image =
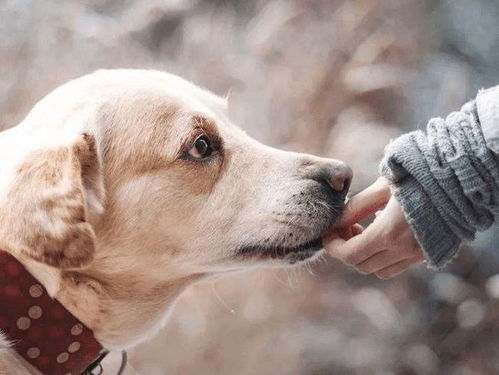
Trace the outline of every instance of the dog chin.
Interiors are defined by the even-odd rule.
[[[314,233],[306,240],[300,243],[291,245],[287,244],[271,243],[259,243],[246,245],[240,247],[236,254],[238,258],[244,261],[251,261],[259,263],[264,263],[278,266],[293,265],[314,259],[320,254],[323,249],[322,240],[322,236],[335,225],[340,218],[343,212],[343,206],[337,208],[337,211],[334,216],[329,218],[316,226],[312,229]]]

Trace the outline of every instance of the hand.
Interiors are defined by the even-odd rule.
[[[380,177],[375,183],[351,199],[344,215],[333,231],[325,235],[323,239],[323,245],[329,254],[347,264],[351,265],[360,272],[367,274],[375,273],[380,279],[389,279],[403,272],[413,264],[422,262],[424,258],[423,253],[416,240],[405,218],[401,207],[396,198],[391,194],[387,180]],[[376,212],[376,217],[372,224],[364,230],[357,222],[371,215]],[[384,207],[382,211],[378,210]]]

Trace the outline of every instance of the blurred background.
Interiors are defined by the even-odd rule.
[[[400,133],[424,126],[431,116],[445,116],[476,95],[477,89],[499,84],[499,3],[495,0],[159,0],[64,0],[0,0],[0,130],[14,125],[23,118],[36,101],[61,83],[100,68],[127,67],[152,68],[176,73],[223,96],[230,92],[231,118],[257,140],[282,148],[340,158],[350,163],[356,172],[352,191],[358,191],[374,180],[385,143]],[[499,374],[499,228],[494,228],[465,249],[454,264],[441,273],[433,273],[419,266],[402,276],[386,282],[357,274],[332,259],[300,270],[259,270],[224,278],[189,289],[177,305],[167,325],[157,337],[129,352],[131,366],[143,375],[182,374]]]

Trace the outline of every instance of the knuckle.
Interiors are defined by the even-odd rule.
[[[383,280],[387,280],[391,277],[386,273],[382,272],[377,272],[376,275],[379,279]]]
[[[365,265],[359,265],[354,268],[359,272],[363,274],[369,274],[371,273],[369,267]]]
[[[363,269],[358,267],[354,267],[355,270],[360,273],[364,275],[366,275],[369,273],[367,272]]]
[[[366,268],[362,271],[367,275],[369,275],[374,273],[374,271],[370,266],[369,268]]]
[[[344,256],[343,261],[348,264],[354,265],[360,263],[358,262],[359,256],[354,252],[350,253],[349,253]]]

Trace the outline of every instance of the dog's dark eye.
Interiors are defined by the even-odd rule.
[[[189,151],[189,155],[196,159],[202,159],[210,156],[216,151],[213,145],[211,140],[205,135],[201,135],[195,140],[194,144]]]

